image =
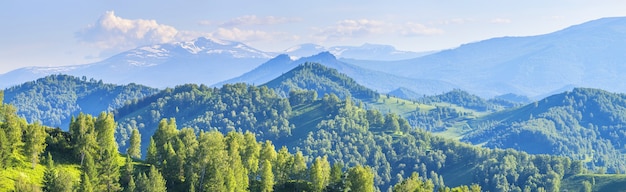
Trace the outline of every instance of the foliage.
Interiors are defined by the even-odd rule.
[[[312,90],[316,92],[316,95],[323,95],[332,94],[336,95],[340,98],[350,97],[361,100],[378,100],[379,94],[374,91],[356,83],[353,79],[337,71],[336,69],[328,68],[318,63],[311,63],[307,62],[297,67],[277,78],[265,84],[269,88],[275,89],[278,94],[286,96],[290,95],[292,91],[307,90]],[[293,100],[299,100],[295,96]]]
[[[498,148],[511,148],[535,154],[551,154],[568,156],[575,160],[584,161],[586,166],[592,171],[605,170],[611,173],[626,173],[626,162],[623,157],[623,149],[626,148],[626,144],[623,139],[626,135],[626,95],[611,93],[602,90],[578,88],[572,91],[558,94],[514,110],[495,113],[479,119],[471,123],[474,130],[463,139],[473,143],[485,143],[485,147]]]
[[[500,100],[496,99],[492,100],[486,100],[475,95],[470,94],[462,90],[458,89],[455,89],[451,91],[440,95],[433,96],[429,96],[418,99],[419,102],[428,104],[431,103],[441,102],[454,104],[465,108],[480,111],[496,111],[501,110],[508,107],[513,107],[517,105],[512,102],[507,102],[504,100]]]
[[[77,116],[80,112],[95,115],[102,111],[111,111],[136,100],[156,93],[157,89],[147,87],[135,84],[121,86],[110,84],[105,84],[101,81],[97,81],[93,79],[87,80],[86,76],[81,78],[65,75],[52,75],[6,89],[4,92],[5,97],[3,101],[16,107],[18,115],[26,117],[29,123],[39,121],[44,125],[55,127],[67,128],[70,123],[71,116]]]

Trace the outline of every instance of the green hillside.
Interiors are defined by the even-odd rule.
[[[459,90],[418,101],[410,101],[391,96],[371,96],[376,93],[357,84],[347,76],[319,65],[308,63],[272,81],[273,88],[236,84],[215,88],[190,84],[167,89],[143,98],[129,101],[112,114],[103,113],[98,118],[81,113],[71,120],[69,134],[57,129],[47,129],[45,154],[50,151],[59,169],[72,173],[66,178],[76,188],[83,184],[84,167],[79,165],[87,152],[77,150],[79,138],[97,138],[91,141],[84,140],[97,151],[103,149],[95,146],[108,146],[111,142],[99,139],[101,134],[113,135],[121,152],[142,147],[133,156],[144,156],[146,161],[135,161],[138,170],[131,174],[139,181],[142,173],[149,173],[153,164],[156,172],[162,173],[163,185],[171,191],[184,191],[199,188],[220,190],[224,187],[245,186],[247,190],[262,189],[264,181],[259,174],[264,165],[261,161],[243,166],[247,156],[254,153],[268,143],[275,149],[286,147],[274,153],[293,154],[267,160],[273,165],[282,168],[271,168],[277,182],[272,185],[275,191],[291,191],[295,189],[322,189],[338,191],[348,186],[345,175],[353,171],[367,176],[370,171],[374,188],[384,191],[422,185],[429,191],[443,190],[476,184],[486,191],[558,191],[563,190],[576,191],[587,186],[579,184],[592,178],[590,185],[594,190],[619,190],[624,180],[620,175],[589,174],[593,172],[620,172],[621,146],[619,129],[622,125],[623,95],[592,89],[579,89],[550,97],[532,104],[510,109],[516,104],[483,99]],[[0,188],[22,187],[15,181],[25,175],[25,182],[44,187],[46,166],[36,162],[35,169],[30,168],[26,156],[12,156],[14,163],[2,170],[5,177],[0,178]],[[310,174],[304,180],[301,172],[279,171],[296,169],[294,162],[298,152],[303,156],[300,160],[310,169],[318,162],[344,166],[335,182],[324,182],[316,188]],[[0,121],[5,136],[18,125],[24,134],[33,126],[14,116],[3,115]],[[120,173],[119,187],[128,187],[129,177],[123,177],[125,158],[116,154],[115,161]],[[233,146],[247,146],[246,142],[232,143],[254,135],[254,141],[266,141],[237,149],[240,153],[233,152]],[[209,177],[223,180],[202,180],[197,170],[203,166],[214,175]],[[224,146],[216,148],[207,148],[213,155],[201,152],[203,146]],[[220,181],[238,183],[233,185],[207,184]],[[140,133],[137,140],[132,140],[135,129]],[[53,83],[42,87],[54,91]],[[507,150],[483,148],[476,145],[493,148],[512,148]],[[8,106],[3,114],[13,114]],[[103,131],[115,125],[116,131]],[[562,156],[538,155],[532,154],[557,154]],[[58,81],[72,81],[76,78],[68,78]],[[214,165],[228,165],[228,169]],[[100,156],[98,162],[107,162]],[[475,145],[459,142],[470,141]],[[247,182],[236,178],[248,178]],[[197,158],[210,158],[201,161]]]
[[[386,190],[415,173],[431,180],[435,188],[442,188],[446,186],[468,185],[475,183],[490,191],[509,190],[522,190],[526,186],[536,189],[540,188],[556,190],[561,187],[560,181],[583,172],[581,163],[565,158],[545,155],[537,156],[511,150],[493,150],[476,147],[453,140],[441,138],[419,129],[413,129],[406,119],[394,113],[383,113],[370,106],[366,108],[367,103],[355,102],[351,99],[342,99],[334,94],[325,94],[319,98],[312,91],[301,89],[290,91],[292,97],[284,98],[265,86],[258,87],[241,84],[236,84],[215,88],[193,85],[186,85],[167,90],[121,108],[117,113],[119,130],[117,139],[122,143],[127,143],[122,133],[138,128],[143,135],[152,135],[162,123],[162,118],[177,118],[169,123],[181,128],[188,127],[196,132],[217,130],[223,133],[234,131],[244,132],[249,131],[255,134],[259,140],[268,140],[279,146],[285,146],[291,151],[301,151],[306,157],[327,156],[330,163],[338,163],[348,166],[369,165],[374,172],[374,184],[381,190]],[[429,106],[404,100],[396,100],[392,97],[378,98],[383,103],[397,103],[399,109],[402,101],[412,109],[422,108],[426,110],[436,109],[436,105]],[[149,138],[144,136],[142,146],[148,146]],[[312,163],[312,159],[308,158],[307,163]]]
[[[473,130],[465,136],[463,140],[493,148],[511,148],[528,152],[534,154],[550,154],[567,156],[577,160],[582,160],[590,169],[598,172],[621,173],[626,172],[626,163],[624,156],[626,145],[626,130],[626,95],[613,93],[596,89],[577,88],[571,91],[555,95],[519,108],[495,113],[482,117],[471,122]]]
[[[270,88],[275,89],[278,94],[286,96],[291,90],[315,90],[320,97],[326,94],[335,94],[340,98],[344,98],[349,96],[356,99],[365,100],[378,100],[379,94],[372,90],[356,83],[353,79],[337,71],[336,69],[328,68],[321,64],[317,63],[309,63],[307,62],[297,67],[264,85]]]
[[[106,84],[101,81],[97,81],[93,79],[88,80],[84,77],[80,78],[66,75],[52,75],[40,79],[9,88],[5,90],[5,102],[14,105],[18,110],[18,114],[27,118],[28,122],[40,121],[44,125],[66,129],[70,122],[72,116],[76,116],[81,112],[89,114],[96,115],[102,111],[112,111],[124,105],[133,100],[139,99],[157,93],[157,89],[147,87],[135,84],[121,85]]]
[[[72,119],[69,133],[35,124],[27,124],[25,120],[18,117],[13,106],[4,104],[0,98],[0,191],[48,191],[61,192],[84,191],[259,191],[343,191],[350,189],[357,191],[374,192],[374,176],[371,168],[359,165],[352,167],[329,163],[327,157],[310,157],[312,162],[309,167],[301,152],[291,153],[284,147],[277,151],[271,141],[258,142],[252,133],[231,132],[224,134],[214,131],[196,133],[188,128],[178,130],[172,118],[169,122],[164,119],[152,137],[145,162],[130,158],[141,156],[137,152],[139,145],[134,141],[127,155],[120,155],[114,137],[115,121],[111,113],[101,113],[97,118],[83,113]]]

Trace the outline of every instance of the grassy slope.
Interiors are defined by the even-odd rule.
[[[469,109],[453,104],[441,102],[438,102],[430,104],[425,104],[411,101],[392,96],[388,97],[386,96],[382,96],[375,102],[372,101],[366,102],[366,107],[376,109],[384,113],[390,112],[405,116],[418,110],[422,112],[434,109],[437,107],[446,107],[453,108],[459,112],[469,112],[475,115],[464,119],[455,119],[454,127],[448,127],[447,131],[439,132],[434,132],[435,135],[441,136],[446,138],[457,139],[457,140],[463,137],[471,128],[469,121],[481,118],[491,113],[485,112],[480,112],[475,110]]]
[[[43,176],[46,169],[45,165],[41,164],[37,164],[33,170],[32,163],[25,161],[20,161],[17,166],[6,169],[0,170],[0,191],[10,191],[14,190],[16,180],[20,179],[24,182],[28,184],[34,184],[41,187],[43,182]],[[60,173],[69,174],[73,181],[75,185],[78,185],[80,181],[80,176],[81,172],[79,164],[68,162],[66,158],[68,154],[53,154],[53,158],[56,167]],[[117,159],[117,163],[122,167],[125,163],[126,157],[120,154]],[[145,167],[145,165],[138,161],[135,163],[136,167]]]

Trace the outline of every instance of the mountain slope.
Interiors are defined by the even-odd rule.
[[[529,96],[534,98],[565,87],[591,87],[620,92],[626,92],[626,84],[620,83],[626,80],[622,74],[626,71],[626,57],[622,53],[626,52],[626,17],[600,19],[574,26],[549,34],[525,37],[500,37],[463,45],[457,48],[443,51],[414,59],[396,62],[379,63],[379,65],[367,65],[381,71],[416,78],[444,80],[459,86],[464,90],[469,90],[483,97],[490,97],[510,93]]]
[[[260,51],[241,43],[211,39],[201,37],[192,41],[163,44],[141,47],[118,54],[100,62],[83,65],[60,67],[37,67],[23,68],[0,75],[0,87],[6,87],[32,80],[48,75],[61,73],[77,76],[85,76],[118,84],[136,83],[154,87],[164,88],[186,83],[211,84],[238,76],[251,70],[259,64],[273,57],[273,54]]]
[[[379,94],[372,90],[358,84],[352,79],[344,74],[340,74],[337,70],[328,68],[318,63],[305,63],[269,82],[263,85],[277,90],[278,94],[287,95],[292,91],[301,90],[312,90],[321,96],[328,94],[334,94],[342,98],[350,97],[363,100],[371,100],[375,101],[379,98]]]
[[[604,169],[610,172],[625,172],[626,161],[622,158],[624,154],[623,150],[626,145],[626,133],[624,129],[626,125],[626,95],[613,93],[596,89],[577,88],[572,91],[558,94],[513,110],[490,114],[471,123],[475,129],[466,135],[463,140],[489,147],[506,148],[511,148],[535,154],[543,154],[564,155],[579,160],[585,161],[586,165],[593,170]]]
[[[187,85],[169,89],[118,110],[118,139],[122,144],[129,138],[122,138],[128,127],[136,126],[145,135],[150,135],[158,126],[159,119],[175,117],[177,127],[190,127],[196,130],[217,130],[221,132],[238,131],[242,132],[249,131],[257,135],[258,140],[269,140],[279,146],[284,146],[291,151],[300,151],[306,156],[327,156],[330,162],[343,164],[347,166],[368,165],[375,173],[374,183],[381,190],[390,189],[391,183],[395,183],[415,172],[432,179],[435,187],[466,185],[477,182],[486,190],[519,190],[526,185],[558,190],[560,181],[582,172],[580,162],[573,162],[566,158],[553,156],[537,156],[511,150],[491,150],[433,136],[426,132],[408,127],[405,119],[390,114],[383,117],[382,113],[368,110],[351,102],[328,98],[309,101],[292,105],[287,98],[280,97],[269,88],[235,84],[216,89],[203,86]],[[142,147],[151,138],[144,136]],[[502,162],[509,162],[506,166]]]
[[[76,116],[81,112],[89,114],[96,115],[103,111],[111,111],[133,101],[157,93],[157,89],[135,84],[121,85],[105,84],[101,81],[82,79],[66,75],[52,75],[40,79],[9,88],[4,91],[5,102],[15,106],[19,115],[26,117],[28,122],[40,121],[44,125],[61,128],[67,130],[71,117]]]
[[[216,84],[215,86],[219,86],[228,83],[233,83],[242,82],[250,84],[262,84],[283,74],[294,68],[298,65],[307,62],[319,63],[327,67],[336,69],[338,72],[343,73],[351,77],[358,83],[364,86],[379,92],[388,92],[401,87],[404,87],[420,94],[432,95],[452,90],[457,87],[447,82],[438,80],[416,79],[408,78],[368,69],[340,61],[332,54],[328,52],[323,52],[316,55],[299,59],[291,62],[288,60],[289,56],[285,55],[281,55],[261,65],[255,69],[239,77]]]

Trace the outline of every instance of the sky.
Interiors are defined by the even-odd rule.
[[[454,48],[464,44],[501,36],[529,36],[550,33],[570,26],[605,17],[617,17],[626,16],[626,0],[603,0],[599,1],[581,0],[515,0],[391,0],[387,1],[349,0],[325,0],[309,1],[275,0],[264,1],[254,0],[183,0],[177,1],[155,0],[109,0],[95,1],[73,0],[3,0],[0,4],[0,74],[22,67],[33,66],[59,66],[85,64],[100,61],[116,54],[139,46],[192,40],[198,37],[205,37],[242,42],[260,50],[279,52],[302,43],[315,43],[326,47],[343,45],[358,46],[366,43],[391,45],[400,50],[413,51],[428,51]]]

